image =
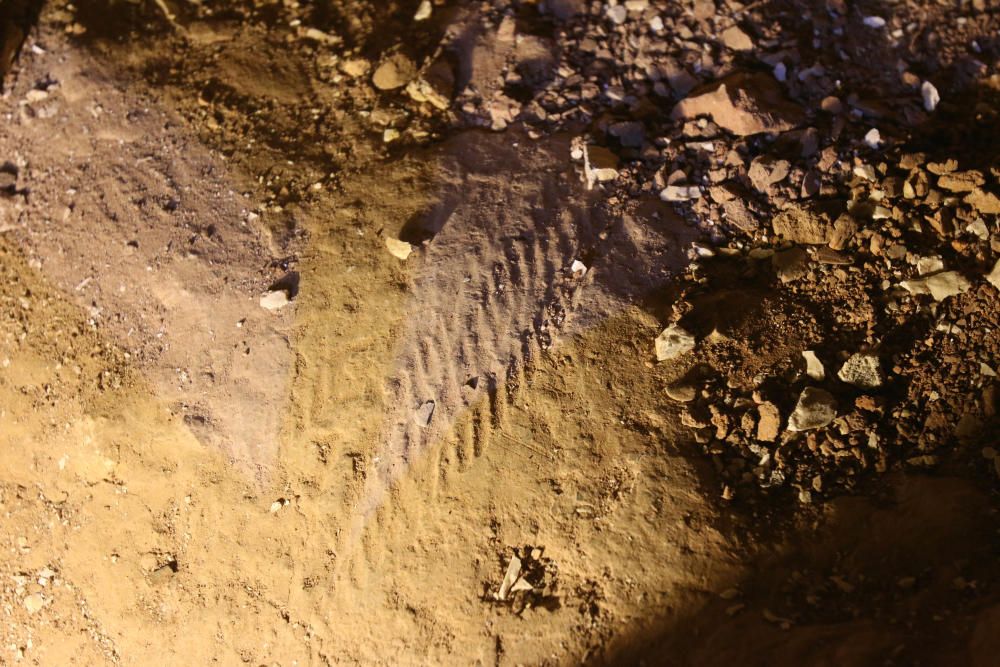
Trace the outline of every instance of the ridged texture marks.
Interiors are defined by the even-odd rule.
[[[500,178],[466,172],[456,192],[446,192],[443,198],[459,202],[431,241],[412,256],[412,295],[400,333],[394,372],[387,386],[389,398],[378,460],[359,509],[364,516],[377,509],[394,480],[405,474],[410,462],[437,441],[445,440],[456,448],[455,458],[462,462],[485,451],[493,431],[501,428],[506,403],[516,394],[533,359],[545,349],[571,313],[575,294],[587,280],[572,276],[570,268],[590,236],[590,218],[584,209],[565,209],[566,191],[577,188],[571,174],[539,171]],[[435,403],[430,424],[422,423],[428,400]],[[467,409],[471,418],[462,420],[456,433],[452,433],[458,419]]]

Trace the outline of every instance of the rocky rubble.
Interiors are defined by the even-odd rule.
[[[789,488],[805,502],[898,466],[933,466],[953,455],[992,476],[995,457],[965,455],[986,448],[995,429],[997,357],[1000,185],[995,135],[1000,84],[997,47],[980,36],[994,33],[1000,18],[971,2],[944,10],[955,28],[939,36],[910,4],[894,7],[892,15],[867,16],[839,0],[773,3],[550,0],[520,3],[489,0],[455,7],[431,1],[393,19],[408,25],[406,44],[387,36],[377,52],[352,45],[350,31],[293,2],[280,9],[315,58],[316,78],[330,87],[290,112],[313,119],[326,172],[358,147],[337,146],[324,140],[325,124],[360,123],[370,129],[374,151],[432,141],[446,130],[474,127],[499,132],[518,126],[532,139],[565,132],[576,138],[568,159],[608,220],[621,219],[646,197],[670,204],[697,234],[687,270],[664,277],[680,287],[662,338],[650,346],[667,395],[718,472],[722,494],[733,499]],[[217,144],[230,152],[251,125],[268,145],[281,146],[282,138],[269,135],[263,114],[242,115],[233,94],[208,88],[196,112],[217,123]],[[272,210],[335,177],[314,173],[306,159],[265,170],[260,179],[273,193]],[[411,248],[387,238],[386,250],[403,260]],[[729,328],[706,322],[720,312],[732,317]],[[712,295],[730,294],[734,308],[720,308]],[[173,76],[198,79],[196,67]]]

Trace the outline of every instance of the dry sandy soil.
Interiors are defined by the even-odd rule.
[[[365,2],[84,0],[0,5],[5,81],[0,129],[0,664],[65,665],[995,665],[1000,651],[997,387],[1000,267],[997,13],[985,3],[771,2]],[[668,354],[653,341],[671,324],[691,342]],[[808,349],[826,366],[820,375],[801,355]]]

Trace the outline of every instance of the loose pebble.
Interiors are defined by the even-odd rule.
[[[838,378],[845,383],[864,389],[874,389],[883,385],[883,379],[880,361],[877,355],[856,353],[851,355],[838,372]]]
[[[401,260],[406,260],[411,254],[413,250],[413,246],[409,243],[392,237],[386,237],[385,242],[388,251],[395,257]]]
[[[655,341],[655,349],[657,361],[666,361],[674,359],[693,350],[696,344],[694,336],[678,325],[673,324],[662,331]]]
[[[262,308],[271,311],[278,310],[288,305],[291,301],[287,290],[274,290],[266,293],[260,297],[259,304]]]
[[[806,362],[806,372],[807,376],[816,381],[821,381],[825,379],[825,370],[824,366],[817,356],[814,351],[806,350],[801,353]]]
[[[802,391],[795,408],[789,419],[788,430],[793,431],[803,431],[821,428],[831,423],[836,416],[837,403],[834,397],[826,390],[813,387],[808,387]]]
[[[928,81],[924,81],[921,85],[921,93],[924,109],[928,112],[933,112],[940,101],[940,97],[938,91],[934,85]]]

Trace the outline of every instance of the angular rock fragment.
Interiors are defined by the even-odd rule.
[[[435,408],[435,401],[429,400],[421,404],[414,414],[414,420],[418,426],[425,427],[429,426],[432,419]]]
[[[937,273],[944,270],[944,264],[941,258],[937,256],[920,257],[917,262],[917,266],[918,274],[921,276]]]
[[[987,281],[991,284],[998,290],[1000,290],[1000,259],[998,259],[993,268],[989,273],[985,275]]]
[[[675,185],[669,185],[660,192],[660,199],[664,201],[675,202],[685,201],[698,198],[702,195],[699,186]]]
[[[339,66],[342,72],[354,78],[357,78],[366,75],[370,69],[370,62],[362,58],[352,58],[340,62]]]
[[[618,177],[618,157],[610,150],[601,146],[584,146],[585,172],[589,183],[611,181]]]
[[[725,220],[737,228],[747,233],[751,234],[758,230],[759,224],[744,202],[740,199],[733,199],[723,203],[722,208],[725,214]]]
[[[883,377],[879,358],[876,355],[857,353],[849,357],[838,373],[838,378],[845,383],[864,389],[874,389],[880,387],[883,383]]]
[[[911,280],[903,281],[899,284],[912,294],[930,294],[935,301],[941,301],[947,298],[966,292],[971,286],[968,280],[956,271],[945,271],[928,276]]]
[[[694,336],[678,325],[673,324],[662,331],[655,341],[655,348],[656,356],[658,361],[667,361],[678,357],[692,350],[695,346],[696,342]]]
[[[397,53],[385,60],[375,71],[372,81],[375,87],[381,90],[392,90],[404,86],[416,76],[416,67],[411,59],[402,54]]]
[[[781,428],[781,417],[779,409],[773,403],[765,401],[758,406],[759,420],[757,426],[757,439],[764,442],[773,442],[779,435]]]
[[[672,111],[672,119],[686,122],[707,115],[720,127],[738,136],[747,136],[766,132],[775,133],[789,130],[804,122],[804,115],[800,108],[786,99],[778,83],[771,77],[763,74],[738,72],[715,82],[677,104]]]
[[[747,175],[753,186],[758,192],[767,193],[771,186],[782,181],[788,176],[791,164],[786,160],[776,160],[765,157],[757,157],[751,162]]]
[[[985,183],[985,179],[982,173],[972,170],[968,171],[956,172],[941,175],[938,179],[938,186],[943,189],[952,192],[972,192]]]
[[[502,601],[506,599],[513,586],[520,575],[522,561],[516,556],[512,556],[508,564],[503,580],[499,589],[495,596],[498,600]]]
[[[995,215],[1000,214],[1000,199],[992,193],[984,191],[980,189],[976,189],[965,198],[965,202],[976,208],[979,213],[987,215]]]
[[[933,174],[938,176],[951,173],[956,171],[958,167],[958,161],[953,158],[948,158],[940,162],[928,162],[926,165],[927,170]],[[912,158],[910,162],[912,166],[904,166],[901,162],[901,167],[905,169],[912,169],[920,166],[920,163],[925,160],[924,154],[915,154],[917,155],[903,156]]]
[[[392,237],[386,237],[385,242],[387,248],[392,255],[401,260],[405,260],[409,257],[413,250],[413,246],[409,243]]]
[[[851,215],[843,213],[834,221],[832,229],[828,233],[827,243],[832,250],[843,250],[854,236],[857,233],[858,227],[857,223]]]
[[[864,137],[864,142],[869,148],[878,149],[882,142],[881,136],[879,131],[877,128],[873,128],[868,131]]]
[[[413,20],[418,22],[426,20],[430,18],[433,11],[433,7],[430,0],[422,0],[414,15]]]
[[[780,212],[772,221],[772,228],[775,234],[794,243],[808,245],[827,245],[832,229],[832,225],[826,216],[802,207],[792,206]]]
[[[802,352],[802,356],[806,362],[806,375],[816,381],[822,381],[825,377],[825,370],[824,366],[817,356],[814,351],[808,350]]]
[[[287,290],[274,290],[266,293],[260,297],[259,304],[262,308],[270,311],[274,311],[282,308],[290,303],[290,298]]]
[[[788,423],[788,430],[797,432],[821,428],[831,423],[836,416],[836,400],[830,393],[823,389],[812,387],[806,387],[802,392]]]
[[[748,51],[754,49],[754,43],[746,33],[737,26],[732,26],[722,31],[720,36],[722,43],[727,47],[736,51]]]
[[[446,110],[450,105],[454,90],[454,75],[450,65],[443,59],[439,59],[430,65],[415,78],[407,84],[406,93],[415,101],[419,103],[428,103],[440,110]]]

